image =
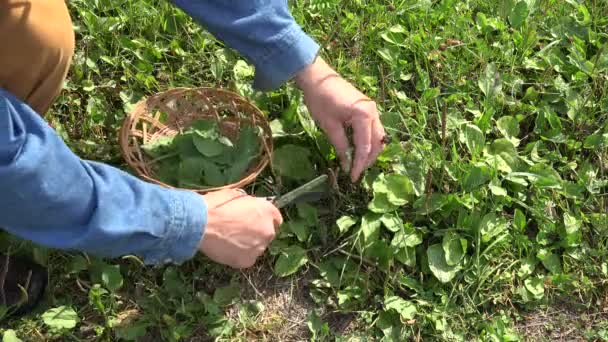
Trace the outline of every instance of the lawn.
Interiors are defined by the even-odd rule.
[[[146,268],[136,256],[110,260],[49,250],[4,235],[2,248],[32,256],[51,269],[47,298],[35,313],[3,323],[4,341],[99,341],[122,340],[155,341],[258,340],[281,341],[422,341],[608,340],[608,26],[608,2],[601,0],[298,0],[290,2],[294,17],[321,44],[323,56],[344,76],[375,99],[392,142],[360,183],[352,184],[340,170],[325,136],[312,124],[299,92],[290,83],[275,92],[257,93],[250,88],[254,70],[236,52],[224,46],[182,12],[163,0],[71,0],[69,4],[77,34],[77,50],[65,89],[46,118],[79,156],[128,169],[119,152],[117,132],[125,115],[141,97],[175,87],[215,86],[230,89],[254,101],[271,119],[279,167],[284,159],[301,167],[264,172],[249,192],[271,183],[281,192],[325,172],[335,176],[331,197],[321,202],[284,209],[285,222],[268,252],[252,269],[237,272],[210,262],[201,256],[178,267]]]

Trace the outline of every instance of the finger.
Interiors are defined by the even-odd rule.
[[[265,199],[261,198],[258,198],[259,201],[261,201],[266,210],[265,211],[269,213],[272,217],[273,223],[275,227],[275,231],[283,222],[283,219],[280,210],[269,201]]]
[[[320,123],[321,128],[326,132],[327,136],[331,143],[335,148],[341,167],[345,172],[349,172],[351,168],[350,160],[347,156],[347,152],[349,148],[349,143],[344,126],[338,121],[331,121],[327,122]]]
[[[367,161],[366,168],[371,167],[375,162],[377,158],[384,149],[385,145],[383,139],[385,135],[385,131],[383,126],[379,119],[373,121],[372,145],[371,151]]]
[[[352,125],[353,129],[353,135],[355,147],[355,156],[351,176],[353,182],[357,181],[368,163],[368,158],[372,148],[372,142],[371,144],[372,135],[373,121],[361,115],[361,118],[354,120]]]

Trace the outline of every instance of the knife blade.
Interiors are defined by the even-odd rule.
[[[266,198],[272,201],[275,206],[280,209],[288,205],[298,203],[307,202],[311,202],[319,200],[328,193],[325,191],[319,191],[316,189],[328,181],[328,175],[322,175],[287,193],[279,196]]]

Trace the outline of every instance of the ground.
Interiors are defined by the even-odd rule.
[[[104,261],[89,255],[49,250],[4,235],[1,248],[33,257],[51,269],[49,290],[42,305],[31,315],[5,321],[1,329],[6,342],[14,335],[25,341],[94,341],[127,340],[150,341],[266,340],[270,341],[337,340],[553,341],[608,340],[608,201],[608,90],[608,3],[597,0],[433,0],[301,0],[289,2],[294,18],[321,44],[323,57],[345,77],[377,102],[380,116],[393,141],[360,183],[351,184],[338,166],[323,133],[314,128],[298,91],[290,83],[271,93],[255,93],[250,86],[254,70],[237,52],[224,45],[165,0],[73,0],[69,2],[77,36],[77,52],[64,90],[46,118],[78,156],[129,170],[120,153],[116,134],[131,106],[142,97],[175,87],[213,86],[230,89],[255,102],[271,121],[277,151],[302,151],[287,162],[298,164],[297,170],[266,170],[248,191],[269,187],[281,193],[323,172],[336,176],[329,198],[319,203],[284,209],[286,223],[266,255],[252,269],[236,271],[211,263],[201,255],[180,266],[145,267],[136,256]]]

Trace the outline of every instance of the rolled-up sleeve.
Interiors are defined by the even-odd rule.
[[[260,90],[271,90],[277,88],[290,79],[299,71],[307,65],[313,62],[319,50],[319,45],[308,35],[301,28],[290,13],[286,0],[170,0],[176,5],[183,10],[218,38],[245,56],[256,68],[254,87]]]
[[[191,192],[167,189],[143,181],[119,169],[97,162],[82,160],[70,150],[52,128],[29,107],[4,90],[0,89],[0,227],[15,235],[49,247],[86,252],[105,257],[116,257],[129,254],[141,256],[147,264],[180,263],[194,256],[203,233],[207,215],[205,203],[202,197]]]

